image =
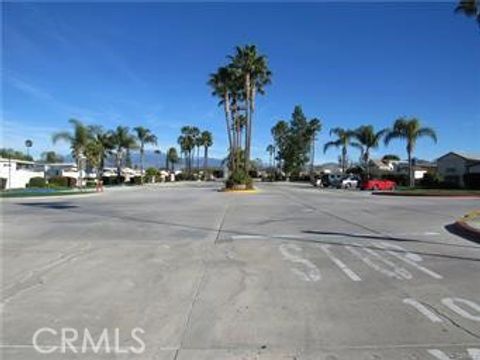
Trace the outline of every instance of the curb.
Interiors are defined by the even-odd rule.
[[[480,210],[478,210],[467,214],[455,222],[454,225],[458,231],[470,237],[475,240],[480,240],[480,229],[475,228],[469,225],[468,222],[469,220],[480,217]]]
[[[480,198],[480,195],[476,194],[460,194],[448,193],[444,194],[440,193],[430,193],[420,192],[416,193],[408,192],[404,193],[400,192],[378,191],[372,191],[372,195],[394,196],[401,197],[426,197],[449,198]]]

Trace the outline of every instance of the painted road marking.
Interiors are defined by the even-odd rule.
[[[408,280],[412,279],[412,275],[409,271],[404,268],[400,266],[398,266],[387,258],[380,255],[380,254],[373,250],[368,248],[363,248],[364,251],[377,258],[384,263],[394,269],[395,273],[396,273],[400,276]]]
[[[330,249],[331,245],[321,245],[319,246],[326,254],[352,281],[362,281],[362,280],[355,272],[345,265],[341,260],[334,256]]]
[[[307,273],[295,267],[291,268],[291,271],[296,274],[305,281],[311,281],[315,282],[321,280],[321,275],[319,270],[316,265],[307,259],[302,257],[298,254],[292,253],[291,250],[298,253],[302,251],[302,248],[295,244],[283,244],[278,247],[285,260],[298,264],[303,264],[307,269]]]
[[[377,246],[383,249],[394,248],[403,252],[403,256],[394,251],[386,250],[387,253],[401,260],[415,268],[436,279],[442,279],[443,277],[437,273],[417,263],[417,260],[413,260],[412,255],[416,255],[411,253],[410,253],[400,246],[386,243],[387,242],[383,242],[381,246],[377,244]]]
[[[380,266],[374,262],[367,256],[362,255],[358,250],[350,246],[346,246],[344,247],[348,250],[355,256],[362,260],[366,265],[383,274],[387,276],[395,278],[401,280],[404,278],[398,274],[397,273],[384,268]]]
[[[451,358],[442,351],[438,349],[431,349],[427,351],[429,352],[428,353],[436,358],[436,359],[441,360],[452,360],[452,358]],[[468,354],[472,360],[480,360],[480,349],[474,348],[470,348],[468,349],[467,350]],[[462,358],[463,359],[465,357],[461,357],[455,356],[454,359],[458,359]]]
[[[470,300],[459,298],[442,298],[442,303],[450,309],[459,315],[467,319],[475,321],[480,321],[480,305]],[[478,312],[478,315],[473,315],[469,312],[458,305],[458,303],[462,303],[468,306]]]
[[[403,304],[407,304],[412,306],[430,320],[435,323],[442,323],[443,321],[441,318],[429,309],[427,307],[416,300],[411,298],[407,298],[403,300]]]

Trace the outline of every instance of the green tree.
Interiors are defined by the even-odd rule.
[[[175,164],[178,163],[179,159],[179,157],[177,151],[175,147],[172,147],[168,149],[166,156],[167,162],[171,167],[171,171],[173,172],[175,167]],[[168,167],[167,165],[167,169],[168,171]]]
[[[266,149],[266,151],[269,155],[269,165],[270,169],[273,168],[273,160],[275,156],[275,150],[276,152],[275,145],[271,144],[269,144]]]
[[[206,172],[208,167],[208,150],[213,144],[213,137],[211,132],[207,131],[203,131],[201,134],[200,139],[201,137],[201,143],[204,148],[204,163],[203,168],[204,166],[204,172]]]
[[[59,141],[64,141],[69,143],[72,151],[72,155],[77,162],[78,170],[81,166],[80,161],[82,155],[84,155],[85,149],[92,136],[90,129],[80,121],[76,119],[70,119],[69,122],[73,127],[73,132],[66,131],[58,132],[52,135],[52,140],[55,145]]]
[[[144,159],[145,145],[148,144],[156,145],[157,143],[157,137],[148,129],[141,126],[133,128],[136,134],[136,137],[140,145],[139,147],[140,151],[141,173],[141,182],[143,185],[144,181]]]
[[[387,154],[383,156],[381,160],[383,161],[381,162],[396,161],[400,161],[400,157],[398,155],[392,154]]]
[[[178,139],[178,143],[180,146],[182,153],[185,154],[185,161],[188,173],[190,174],[192,169],[193,150],[195,149],[196,144],[196,140],[198,137],[200,132],[198,128],[193,126],[183,126],[181,129],[181,134]]]
[[[30,154],[29,152],[31,147],[33,146],[33,141],[29,139],[28,138],[25,142],[25,144],[27,152],[27,156],[31,155]]]
[[[336,140],[327,142],[324,146],[324,153],[326,153],[329,148],[333,147],[337,148],[341,148],[341,153],[340,160],[343,174],[345,172],[347,165],[347,160],[348,148],[349,146],[359,148],[361,151],[361,146],[357,143],[352,141],[353,135],[352,131],[338,127],[330,130],[330,136],[334,135],[338,138]]]
[[[27,161],[33,161],[33,159],[31,155],[24,154],[23,152],[14,150],[14,149],[1,148],[0,151],[0,156],[1,158],[10,159],[15,159]]]
[[[462,13],[467,16],[475,18],[479,25],[480,25],[480,5],[478,1],[479,0],[460,0],[455,10],[458,13]]]
[[[130,128],[122,126],[117,126],[116,129],[109,132],[109,136],[111,140],[112,146],[114,150],[116,167],[117,169],[117,176],[120,180],[121,175],[122,167],[123,160],[126,160],[125,165],[129,167],[128,161],[130,150],[136,148],[137,145],[135,137],[130,133]]]
[[[252,136],[252,120],[255,109],[256,93],[263,95],[265,86],[271,83],[271,78],[272,74],[268,67],[268,64],[266,56],[259,54],[255,45],[246,45],[242,47],[237,46],[234,55],[229,57],[232,62],[232,66],[239,71],[244,82],[243,94],[245,102],[246,122],[245,151],[245,157],[244,161],[246,173],[248,174],[250,165],[250,159]]]
[[[322,127],[321,120],[317,118],[314,118],[309,121],[309,126],[308,131],[310,138],[311,136],[310,145],[311,143],[310,158],[311,162],[310,169],[310,173],[313,174],[314,166],[315,155],[316,137],[318,133],[319,132],[320,132]]]
[[[412,156],[417,140],[422,137],[430,137],[436,144],[437,138],[435,131],[431,128],[427,127],[422,127],[419,119],[415,118],[400,117],[394,123],[393,128],[388,129],[384,140],[386,146],[394,139],[401,139],[407,141],[406,152],[407,150],[409,169],[409,183],[410,187],[414,187],[415,183],[413,168]]]
[[[281,157],[279,153],[280,149],[284,149],[286,144],[285,143],[287,140],[289,128],[288,122],[283,120],[280,120],[272,127],[271,132],[274,142],[276,145],[277,154],[276,159],[278,162],[276,166],[277,168],[281,168]]]
[[[370,160],[370,153],[372,149],[378,148],[381,138],[387,133],[387,129],[384,129],[377,132],[374,129],[372,125],[363,125],[353,131],[353,136],[361,146],[362,160],[366,172],[367,180],[370,176],[370,168],[369,164]]]
[[[63,156],[62,156],[58,154],[54,151],[46,151],[48,152],[43,152],[41,155],[41,160],[46,163],[62,163],[64,160]]]

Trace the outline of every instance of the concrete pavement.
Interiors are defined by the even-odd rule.
[[[478,199],[372,197],[369,193],[318,189],[302,184],[259,184],[260,192],[252,195],[217,192],[218,183],[154,186],[107,192],[96,197],[47,200],[13,199],[2,201],[2,350],[5,359],[322,359],[359,359],[479,359],[480,352],[480,246],[449,233],[445,228],[463,214],[479,207]],[[97,352],[88,345],[84,354],[85,328],[96,342],[107,332]],[[39,354],[31,342],[36,331],[46,327],[54,331],[43,331],[37,339],[42,350],[56,350],[48,355]],[[140,344],[130,333],[137,328],[145,348],[140,355],[135,353]],[[62,345],[62,331],[67,338],[78,337],[63,348],[48,347]]]

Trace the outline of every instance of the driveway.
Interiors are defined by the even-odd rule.
[[[479,208],[479,199],[463,199],[380,197],[356,191],[320,190],[304,184],[260,184],[258,194],[218,193],[218,184],[186,184],[176,186],[148,186],[104,193],[98,196],[57,199],[11,199],[2,201],[2,327],[1,342],[4,359],[182,359],[302,359],[329,360],[480,359],[480,246],[450,233],[444,228],[466,212]]]

